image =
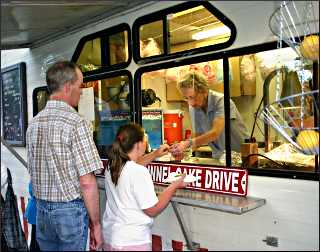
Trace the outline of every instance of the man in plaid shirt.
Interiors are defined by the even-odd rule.
[[[36,237],[41,250],[49,251],[86,250],[88,231],[89,226],[94,241],[92,246],[97,249],[102,245],[102,240],[99,209],[99,194],[94,171],[103,168],[99,155],[95,146],[89,124],[84,118],[80,116],[74,108],[79,102],[83,80],[83,76],[80,70],[74,63],[67,61],[62,61],[56,63],[49,68],[46,74],[46,79],[50,98],[45,107],[37,116],[32,119],[27,131],[27,142],[28,168],[31,178],[34,195],[37,201],[37,224]]]

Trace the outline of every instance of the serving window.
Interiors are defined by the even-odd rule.
[[[207,84],[209,90],[222,97],[224,88],[222,83],[224,78],[222,59],[214,60],[184,65],[176,67],[166,68],[148,72],[144,72],[141,76],[141,89],[142,119],[142,125],[145,129],[149,139],[151,149],[157,149],[163,142],[172,145],[189,138],[190,135],[195,136],[197,130],[201,130],[198,125],[205,123],[199,118],[197,114],[191,115],[190,110],[190,106],[197,103],[198,98],[196,93],[186,97],[178,86],[178,84],[188,72],[203,76]],[[213,153],[208,145],[203,145],[194,150],[193,155],[189,152],[185,152],[182,162],[193,164],[209,164],[223,166],[226,164],[223,154],[225,150],[224,146],[219,146],[219,155],[213,157]],[[162,161],[178,162],[173,155],[169,154],[158,159]],[[224,101],[223,98],[218,101],[220,114],[224,112]],[[224,142],[223,136],[221,141]]]
[[[191,114],[192,100],[197,98],[194,94],[187,96],[179,89],[178,84],[187,74],[198,73],[204,77],[210,91],[223,95],[225,99],[220,109],[224,110],[227,103],[229,112],[224,111],[224,133],[229,129],[229,135],[225,134],[225,147],[221,149],[219,157],[214,155],[214,144],[210,143],[200,145],[191,152],[186,150],[181,161],[170,155],[162,157],[158,160],[165,162],[179,162],[189,164],[240,167],[249,168],[256,174],[272,170],[273,172],[287,174],[295,172],[313,173],[317,171],[317,162],[319,147],[318,121],[319,116],[318,85],[314,80],[314,67],[311,61],[301,61],[291,48],[267,49],[270,45],[250,47],[247,54],[239,54],[236,50],[230,51],[226,58],[212,60],[206,56],[205,61],[199,62],[200,58],[185,60],[186,64],[178,66],[174,63],[159,64],[156,69],[149,67],[142,68],[140,81],[141,85],[142,125],[148,131],[151,126],[143,117],[146,110],[158,111],[161,118],[162,143],[173,145],[189,138],[190,134],[194,138],[199,132],[199,126],[207,123],[204,117],[198,117]],[[238,115],[244,123],[235,128],[231,125]],[[152,100],[149,104],[145,101],[145,90],[149,90]],[[247,131],[243,135],[241,143],[234,134],[243,130]],[[228,137],[230,137],[230,154],[227,153]],[[229,69],[225,69],[224,60],[226,60]],[[226,88],[228,88],[229,100],[226,96]],[[224,76],[226,72],[230,72],[228,78]]]

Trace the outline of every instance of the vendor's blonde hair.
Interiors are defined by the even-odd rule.
[[[178,83],[178,85],[177,85],[180,90],[183,88],[194,88],[194,89],[197,93],[201,92],[205,92],[209,89],[207,80],[206,79],[202,74],[194,72],[184,75],[182,78]]]

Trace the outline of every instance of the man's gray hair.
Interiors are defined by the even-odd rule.
[[[46,75],[46,80],[49,93],[51,94],[55,92],[65,85],[69,81],[72,85],[77,79],[76,69],[79,67],[74,63],[69,61],[60,61],[55,63],[47,70]]]
[[[206,91],[209,89],[207,81],[205,77],[201,74],[200,73],[192,72],[193,73],[188,73],[185,75],[183,77],[178,83],[178,87],[181,91],[182,88],[194,88],[194,89],[197,93]]]

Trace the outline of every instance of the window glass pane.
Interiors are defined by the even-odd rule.
[[[165,93],[164,70],[157,70],[159,71],[154,71],[142,75],[141,83],[142,83],[141,101],[142,105],[142,124],[148,137],[148,142],[149,146],[147,151],[152,151],[150,150],[157,149],[163,142],[163,129],[162,125],[163,115],[162,105],[166,103],[165,98],[163,101],[163,97],[165,97]]]
[[[314,110],[316,94],[311,93],[312,74],[312,62],[303,62],[298,59],[296,53],[290,48],[284,48],[231,58],[228,65],[232,67],[235,61],[239,61],[240,81],[240,87],[231,82],[230,89],[230,93],[234,92],[235,87],[242,95],[232,98],[248,128],[250,135],[255,138],[256,143],[244,144],[242,148],[242,165],[246,167],[257,167],[267,169],[286,169],[304,171],[314,171],[315,165],[315,156],[312,154],[314,150],[319,149],[319,136],[314,123],[314,114],[319,112]],[[259,105],[263,100],[263,86],[268,87],[264,98],[268,100],[266,108],[263,104]],[[235,160],[231,163],[235,166],[239,166],[239,159]],[[257,152],[265,157],[254,155]],[[246,158],[249,153],[254,154],[248,158]],[[258,115],[256,122],[254,117]],[[307,92],[303,96],[302,92]]]
[[[37,96],[37,102],[36,100],[37,106],[37,112],[40,112],[45,106],[48,100],[49,96],[47,91],[45,90],[39,90],[37,93],[36,98]]]
[[[140,57],[143,58],[158,55],[163,54],[163,22],[161,21],[156,21],[151,23],[143,25],[139,28],[140,50]]]
[[[225,42],[229,40],[231,34],[231,30],[218,19],[210,12],[202,6],[198,6],[193,8],[172,14],[167,16],[169,27],[169,33],[170,43],[169,52],[174,53],[201,47],[218,44]]]
[[[124,31],[119,33],[109,36],[110,61],[110,65],[118,64],[120,63],[127,62],[128,60],[128,31]]]
[[[93,88],[94,96],[94,110],[95,115],[93,124],[95,141],[101,156],[106,157],[106,148],[113,143],[117,131],[120,126],[131,121],[131,116],[129,104],[129,78],[125,75],[115,77],[109,78],[84,83],[84,87],[89,88]]]
[[[96,38],[98,39],[91,40],[86,42],[83,47],[81,51],[80,55],[76,63],[80,68],[83,72],[91,71],[97,69],[101,67],[101,47],[100,38]]]
[[[162,111],[162,124],[163,140],[170,145],[184,141],[190,134],[194,137],[210,131],[213,120],[218,119],[220,123],[224,124],[224,111],[223,88],[223,68],[221,59],[213,61],[204,62],[144,73],[141,78],[143,111]],[[215,142],[209,141],[201,143],[197,142],[198,147],[193,150],[193,157],[190,152],[186,147],[181,163],[187,163],[225,165],[224,152],[225,152],[224,139],[224,129],[222,126],[220,138]],[[168,155],[159,159],[165,161],[175,160],[175,157]],[[149,124],[143,120],[143,125],[148,133],[148,127],[152,128],[154,125]],[[149,90],[150,93],[147,97],[144,90]],[[181,88],[177,84],[183,81]]]

